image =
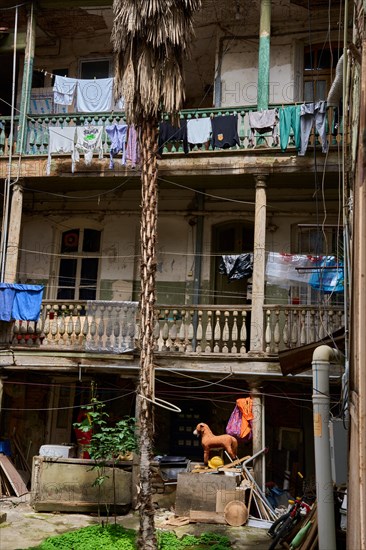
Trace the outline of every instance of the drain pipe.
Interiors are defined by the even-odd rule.
[[[314,437],[316,480],[318,531],[319,550],[328,550],[336,547],[334,507],[333,481],[331,475],[331,462],[329,432],[329,407],[330,403],[329,386],[329,377],[330,363],[340,362],[342,355],[336,350],[325,345],[316,348],[313,354],[312,366],[313,376],[313,409]]]

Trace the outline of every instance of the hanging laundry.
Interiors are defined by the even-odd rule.
[[[134,125],[130,125],[128,130],[128,134],[126,150],[126,162],[130,164],[131,168],[135,168],[138,163],[139,165],[140,159],[140,149],[138,132]]]
[[[202,144],[207,143],[210,139],[212,131],[212,125],[210,116],[203,118],[195,118],[187,120],[187,138],[189,144]]]
[[[85,164],[89,166],[92,162],[94,153],[99,154],[99,159],[103,159],[103,145],[102,141],[103,133],[103,127],[94,125],[90,125],[86,126],[80,126],[76,128],[75,160],[77,163],[80,159],[80,154],[84,155]]]
[[[120,99],[115,102],[113,111],[123,111],[125,107],[125,102],[123,97],[120,98]]]
[[[279,110],[279,122],[280,144],[281,150],[284,152],[287,148],[291,130],[292,129],[294,138],[295,146],[298,151],[300,148],[301,142],[300,119],[300,114],[301,108],[300,104],[295,106],[285,106]]]
[[[183,141],[183,148],[185,155],[189,152],[187,136],[187,121],[181,118],[180,123],[180,127],[173,126],[168,122],[164,121],[159,124],[158,152],[161,156],[164,147],[167,142],[174,142]]]
[[[113,102],[113,78],[106,78],[102,79],[82,79],[78,80],[77,97],[77,111],[80,112],[94,113],[101,112],[107,112],[112,110]]]
[[[291,254],[287,253],[269,252],[266,265],[266,279],[267,283],[275,285],[288,290],[292,284],[308,284],[311,273],[311,269],[314,265],[314,261],[312,257],[307,255]]]
[[[251,278],[253,271],[253,256],[250,252],[245,254],[235,255],[223,255],[220,260],[219,267],[219,273],[227,276],[229,282],[235,280],[239,280],[245,278]]]
[[[218,116],[213,118],[211,122],[212,124],[212,144],[213,148],[219,148],[226,149],[235,146],[235,145],[240,146],[240,142],[237,129],[238,123],[238,115],[226,115],[224,116]]]
[[[314,268],[311,272],[311,276],[309,282],[310,286],[315,289],[326,293],[337,292],[344,292],[344,274],[343,263],[339,261],[333,256],[326,256],[318,261],[314,266]]]
[[[54,84],[53,88],[54,94],[54,103],[60,105],[68,106],[72,104],[74,99],[74,96],[78,81],[77,79],[56,75]]]
[[[114,170],[114,159],[118,154],[122,152],[121,164],[125,166],[126,160],[126,148],[127,132],[128,128],[127,124],[113,124],[105,128],[106,132],[109,137],[111,141],[110,150],[110,161],[109,168]]]
[[[322,152],[326,153],[328,149],[328,143],[326,133],[326,109],[327,105],[326,101],[320,101],[315,103],[305,103],[301,105],[300,117],[301,127],[301,146],[298,155],[303,156],[305,155],[308,145],[310,134],[314,125],[322,144]]]
[[[251,397],[238,399],[237,398],[235,407],[229,419],[226,429],[226,433],[244,441],[250,441],[252,438],[252,423],[254,418],[253,413],[253,402]]]
[[[236,404],[241,412],[242,414],[242,420],[241,427],[240,438],[244,440],[244,441],[248,441],[252,439],[252,422],[254,418],[253,413],[253,401],[251,397],[246,398],[241,398],[236,400]]]
[[[46,174],[50,176],[51,160],[51,155],[55,153],[56,154],[71,154],[72,164],[72,172],[74,172],[74,161],[75,141],[75,137],[76,127],[75,126],[71,127],[49,127],[49,133],[48,156],[47,164],[46,169]]]
[[[273,146],[278,146],[278,114],[277,109],[270,109],[266,110],[249,112],[249,124],[251,131],[249,141],[250,146],[254,147],[255,143],[255,134],[256,132],[262,135],[271,132],[273,141]]]
[[[40,313],[44,287],[43,285],[36,285],[0,283],[0,320],[5,321],[15,320],[38,321]]]

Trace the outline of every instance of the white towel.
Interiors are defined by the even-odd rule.
[[[74,95],[78,80],[73,78],[64,77],[56,75],[53,89],[54,93],[54,104],[70,106],[73,102]]]
[[[77,98],[77,112],[96,112],[107,112],[112,110],[113,102],[113,78],[105,78],[103,79],[83,79],[78,81]]]
[[[75,126],[71,127],[49,127],[49,133],[48,156],[46,171],[46,175],[50,175],[51,159],[52,153],[63,154],[71,153],[72,163],[72,173],[74,170],[74,159],[75,137],[75,133],[76,127]]]
[[[212,130],[211,117],[204,117],[206,118],[191,119],[187,121],[187,135],[188,143],[193,144],[201,144],[205,143],[209,141]]]
[[[103,145],[102,141],[103,131],[103,126],[88,125],[90,126],[81,126],[77,127],[76,132],[75,161],[78,162],[80,159],[80,154],[84,154],[85,164],[90,165],[92,161],[94,153],[99,153],[99,159],[103,159]]]

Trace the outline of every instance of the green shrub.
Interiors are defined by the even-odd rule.
[[[57,536],[48,538],[34,550],[136,550],[136,532],[130,529],[126,529],[118,525],[94,525]],[[186,535],[180,539],[173,532],[157,531],[158,550],[225,550],[232,547],[227,537],[213,533],[206,533],[198,537],[191,535]]]

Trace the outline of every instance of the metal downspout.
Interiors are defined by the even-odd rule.
[[[312,366],[313,376],[313,397],[314,446],[315,456],[316,482],[317,504],[319,550],[328,550],[336,548],[334,506],[333,483],[331,473],[331,461],[329,431],[329,407],[330,403],[329,384],[329,377],[330,363],[335,362],[340,363],[342,355],[337,351],[325,345],[316,348],[313,354]]]

